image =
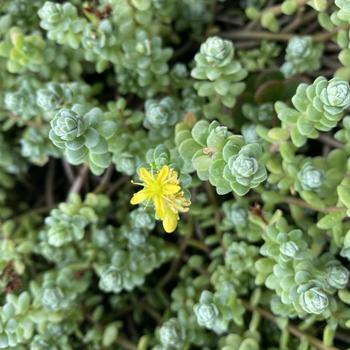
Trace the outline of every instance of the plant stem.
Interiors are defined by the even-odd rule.
[[[298,327],[288,323],[287,327],[288,331],[293,335],[299,338],[306,338],[311,345],[320,350],[339,350],[338,348],[334,347],[329,347],[325,345],[318,339],[301,331]],[[277,324],[277,318],[269,311],[265,309],[258,306],[254,306],[250,304],[246,301],[242,300],[242,303],[246,309],[252,312],[257,312],[264,318],[273,322]]]
[[[68,163],[66,159],[62,159],[62,165],[68,180],[70,184],[73,184],[75,177],[74,172],[71,165]]]
[[[122,337],[118,337],[116,341],[118,345],[119,345],[125,349],[126,350],[137,350],[137,346],[132,343],[126,339]]]
[[[274,33],[263,31],[231,31],[227,32],[221,33],[223,37],[224,37],[236,40],[244,40],[248,39],[261,40],[285,41],[288,41],[293,35],[294,34],[286,33]]]
[[[150,316],[158,323],[160,323],[162,320],[162,316],[155,310],[146,302],[141,300],[141,301],[138,302],[138,306],[139,304],[149,315]]]
[[[108,185],[113,174],[114,168],[113,166],[110,166],[106,171],[101,180],[99,184],[95,189],[93,192],[94,193],[100,193],[104,191]]]
[[[9,219],[16,221],[17,221],[26,216],[31,216],[37,214],[43,214],[47,213],[53,209],[54,207],[55,209],[55,205],[51,206],[47,206],[35,208],[31,210],[29,210],[23,213],[17,215]],[[0,222],[1,224],[1,220]]]
[[[45,193],[46,205],[50,207],[54,205],[54,196],[53,189],[54,185],[55,167],[55,160],[51,158],[48,166],[48,170],[46,178]]]
[[[215,214],[215,230],[217,235],[221,236],[221,232],[220,227],[221,216],[218,203],[217,198],[212,186],[211,186],[209,182],[205,182],[205,187],[209,198],[214,208]]]
[[[43,124],[34,120],[25,120],[20,116],[8,110],[4,109],[1,108],[0,111],[3,112],[7,113],[8,117],[15,120],[20,126],[24,125],[35,128],[39,129],[42,128]]]
[[[188,239],[189,238],[185,237],[181,239],[179,251],[179,256],[178,258],[173,260],[167,272],[160,280],[157,285],[156,289],[162,288],[169,282],[178,271],[181,260],[181,258],[183,254],[186,249],[188,243]]]
[[[335,338],[340,340],[346,343],[346,344],[350,344],[350,335],[347,334],[342,332],[337,331],[335,335]]]
[[[198,240],[193,239],[189,239],[187,242],[187,245],[190,246],[191,246],[205,252],[206,253],[210,253],[210,250],[205,244]]]
[[[126,176],[122,176],[124,177],[121,177],[113,183],[112,183],[107,192],[107,195],[110,196],[116,191],[123,185],[128,181],[130,180],[130,178]]]
[[[86,165],[85,165],[80,168],[79,174],[76,178],[69,191],[69,194],[77,192],[78,193],[81,189],[84,183],[89,170],[88,166]]]
[[[281,42],[289,41],[296,34],[292,33],[273,33],[265,31],[229,31],[227,32],[221,32],[221,36],[231,39],[238,40],[254,39],[255,40],[262,40],[283,41]],[[337,29],[330,32],[325,32],[317,33],[312,36],[314,42],[323,42],[328,40],[332,38],[341,28],[337,28]]]
[[[284,32],[291,32],[299,27],[300,29],[300,26],[306,23],[310,23],[310,22],[314,21],[318,14],[313,11],[309,11],[311,12],[304,14],[304,12],[300,11],[299,12],[300,16],[297,16],[295,20],[294,20],[287,26],[281,31]]]
[[[324,143],[334,148],[344,148],[345,146],[344,144],[338,141],[330,136],[326,134],[321,134],[318,139]]]
[[[345,211],[347,209],[340,207],[334,207],[334,206],[323,208],[319,208],[311,205],[300,199],[292,197],[288,197],[284,200],[288,204],[294,205],[308,209],[309,209],[320,212],[328,213]]]

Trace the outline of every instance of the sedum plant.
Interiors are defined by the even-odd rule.
[[[301,37],[293,36],[290,40],[286,49],[285,63],[281,66],[281,70],[286,77],[289,77],[296,74],[311,70],[316,70],[320,68],[320,61],[322,54],[323,48],[323,44],[313,43],[311,36],[305,36]]]
[[[246,77],[247,73],[242,67],[239,61],[234,59],[235,50],[233,45],[230,41],[224,40],[218,37],[210,37],[201,46],[200,50],[195,57],[196,66],[191,72],[192,77],[199,81],[194,84],[194,86],[200,96],[208,97],[208,99],[213,101],[217,100],[228,107],[233,107],[236,101],[236,97],[242,93],[246,85],[241,81]]]
[[[111,121],[104,120],[103,112],[97,108],[87,110],[84,105],[75,104],[71,109],[60,109],[50,123],[51,127],[50,134],[50,138],[57,147],[63,149],[66,156],[69,162],[76,165],[87,162],[93,172],[97,175],[102,173],[105,168],[110,164],[111,156],[108,148],[108,144],[107,140],[111,138],[115,130],[115,124]]]
[[[335,127],[344,115],[344,111],[350,106],[350,88],[348,82],[337,77],[328,81],[323,77],[318,77],[312,85],[300,84],[292,100],[293,105],[295,109],[288,107],[283,103],[277,102],[275,106],[279,118],[286,126],[289,125],[290,132],[290,136],[294,144],[298,147],[302,146],[306,142],[307,138],[317,138],[320,131],[328,131]]]
[[[215,121],[210,124],[205,121],[198,121],[190,132],[185,125],[179,125],[177,131],[176,140],[178,144],[181,157],[187,162],[192,169],[196,170],[198,175],[201,180],[209,180],[211,184],[215,186],[219,194],[224,194],[233,191],[241,196],[247,193],[251,188],[255,188],[266,179],[266,170],[260,158],[262,157],[262,150],[260,145],[256,143],[246,145],[243,138],[228,131],[226,127],[218,125]]]
[[[0,10],[0,349],[29,350],[195,350],[344,350],[349,348],[350,308],[350,112],[350,0],[237,0],[96,0],[90,1],[2,0]]]

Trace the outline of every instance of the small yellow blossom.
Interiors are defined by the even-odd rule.
[[[177,172],[167,166],[163,166],[159,172],[155,174],[151,173],[145,168],[140,168],[139,176],[143,183],[134,183],[144,187],[144,188],[132,196],[130,203],[134,205],[146,201],[146,206],[151,201],[153,202],[157,218],[163,221],[164,230],[169,233],[173,232],[176,229],[179,218],[179,212],[187,212],[191,203],[188,199],[186,199],[180,185]]]

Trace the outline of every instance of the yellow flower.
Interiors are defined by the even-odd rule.
[[[191,203],[190,201],[186,199],[180,185],[177,172],[167,166],[163,166],[159,172],[155,174],[151,173],[145,168],[140,168],[139,176],[143,183],[134,183],[144,187],[144,188],[132,196],[130,203],[134,205],[146,201],[146,206],[151,201],[153,202],[157,218],[163,221],[164,230],[169,233],[174,231],[176,229],[179,218],[179,212],[187,212]]]

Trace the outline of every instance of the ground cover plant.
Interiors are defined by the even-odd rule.
[[[33,350],[188,350],[193,349],[212,350],[337,350],[350,348],[350,160],[350,0],[75,0],[69,1],[1,0],[0,11],[0,349]]]

